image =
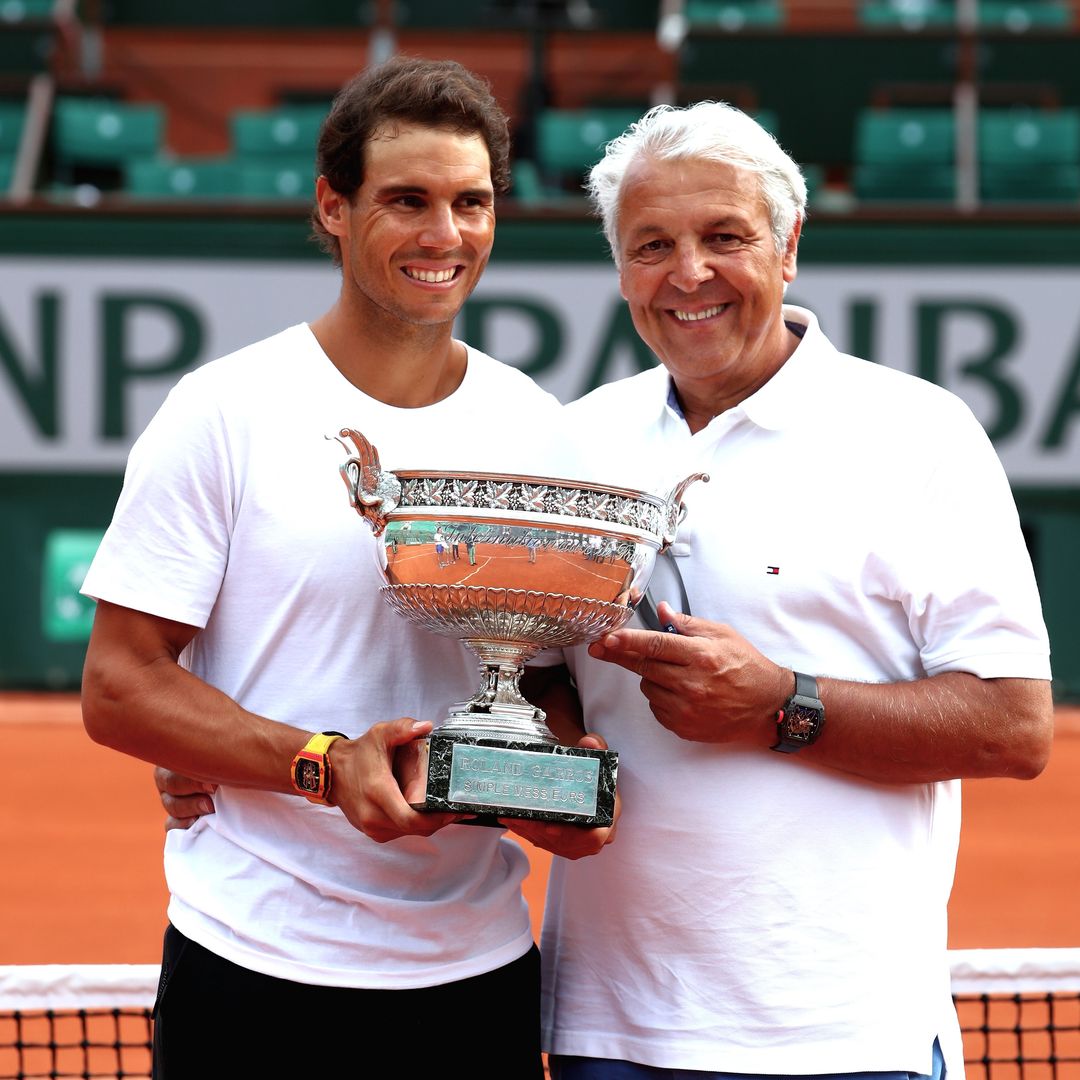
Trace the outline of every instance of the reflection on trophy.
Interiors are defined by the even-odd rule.
[[[525,663],[543,649],[580,644],[617,629],[630,617],[645,591],[657,552],[673,542],[686,488],[705,474],[689,476],[666,499],[632,490],[551,478],[491,473],[382,470],[376,448],[358,431],[343,428],[340,440],[350,455],[341,468],[352,504],[382,541],[378,559],[386,583],[380,594],[397,612],[436,633],[461,639],[480,658],[481,686],[470,700],[456,704],[427,740],[426,799],[416,809],[475,813],[487,825],[497,817],[515,817],[598,826],[611,825],[614,807],[617,752],[561,745],[545,723],[546,715],[523,697],[518,687]]]

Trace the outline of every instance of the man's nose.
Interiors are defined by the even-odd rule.
[[[452,206],[432,206],[425,217],[424,226],[418,239],[421,246],[438,250],[449,250],[458,247],[461,241],[461,232]]]
[[[692,292],[704,282],[712,278],[715,274],[708,263],[707,254],[696,246],[688,246],[677,249],[675,263],[669,275],[669,281],[683,292]]]

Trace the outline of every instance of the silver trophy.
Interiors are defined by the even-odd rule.
[[[482,825],[504,816],[596,826],[609,825],[613,818],[617,752],[562,745],[547,726],[545,713],[522,697],[519,685],[525,663],[543,649],[574,645],[600,637],[624,624],[643,596],[658,552],[673,542],[686,488],[706,474],[688,476],[666,499],[638,491],[551,478],[493,473],[382,469],[376,448],[359,432],[345,428],[339,440],[350,455],[340,468],[352,505],[381,540],[379,563],[385,582],[380,594],[394,610],[431,631],[462,640],[478,657],[483,678],[473,698],[451,706],[448,715],[426,741],[426,799],[417,809],[474,813]]]

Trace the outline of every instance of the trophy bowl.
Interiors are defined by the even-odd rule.
[[[547,726],[545,714],[522,697],[519,684],[525,663],[543,649],[574,645],[598,638],[627,622],[643,596],[658,552],[674,541],[686,488],[706,474],[687,476],[666,499],[640,491],[555,478],[496,473],[382,469],[376,448],[358,431],[344,427],[338,440],[350,455],[340,468],[352,505],[381,541],[378,551],[383,599],[398,613],[433,632],[462,640],[480,660],[481,684],[471,700],[454,704],[426,742],[427,768],[426,798],[417,808],[475,813],[479,824],[491,824],[498,817],[519,817],[592,826],[612,823],[617,752],[562,745]]]

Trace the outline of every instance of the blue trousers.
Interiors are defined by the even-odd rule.
[[[934,1049],[933,1070],[931,1075],[894,1071],[886,1071],[792,1076],[788,1074],[748,1074],[660,1068],[620,1060],[574,1057],[552,1055],[548,1061],[552,1080],[945,1080],[944,1061],[936,1039]]]

